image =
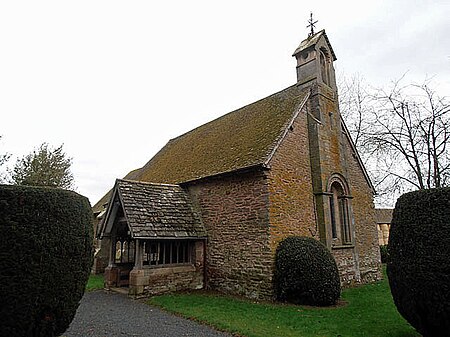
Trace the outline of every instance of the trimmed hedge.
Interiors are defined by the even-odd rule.
[[[387,266],[387,271],[392,295],[398,310],[408,322],[418,330],[424,336],[450,336],[450,188],[415,191],[405,194],[398,199],[393,215],[388,246],[390,257]]]
[[[322,306],[332,305],[336,303],[340,296],[341,289],[339,273],[335,260],[329,251],[321,242],[309,237],[299,237],[293,236],[285,239],[278,245],[276,253],[275,266],[275,289],[278,300],[299,304]]]
[[[0,235],[2,242],[0,249],[0,297],[2,301],[0,312],[0,330],[3,336],[53,336],[62,334],[68,327],[74,316],[88,279],[92,262],[92,212],[88,199],[74,192],[58,189],[33,187],[0,185]]]

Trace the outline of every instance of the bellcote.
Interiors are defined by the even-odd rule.
[[[302,41],[298,48],[294,51],[293,56],[296,57],[297,63],[297,79],[298,85],[305,86],[312,84],[314,82],[328,86],[334,91],[336,91],[336,84],[335,73],[333,63],[336,59],[336,57],[324,29]]]

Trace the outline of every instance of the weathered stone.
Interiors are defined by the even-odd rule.
[[[105,284],[105,288],[109,289],[107,288],[113,287],[117,285],[118,274],[120,269],[114,266],[109,266],[105,268],[104,276]]]
[[[145,271],[142,269],[140,270],[134,269],[130,271],[129,278],[129,283],[130,287],[143,286],[148,284],[149,282],[149,277],[145,275]]]

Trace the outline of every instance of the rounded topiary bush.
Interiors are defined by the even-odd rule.
[[[3,336],[53,336],[61,334],[67,329],[74,316],[84,291],[89,274],[92,261],[92,213],[88,199],[73,192],[59,189],[0,185],[0,235],[2,242],[0,249],[0,297],[2,302],[0,312],[0,330]]]
[[[450,188],[440,189],[423,190],[405,194],[398,199],[393,215],[388,246],[390,257],[387,266],[387,271],[392,295],[398,310],[409,323],[425,336],[450,336]]]
[[[320,242],[312,238],[306,237],[294,237],[285,238],[279,245],[276,251],[275,268],[275,289],[278,300],[299,304],[323,306],[332,305],[336,303],[340,296],[341,291],[339,274],[335,260],[327,248]]]

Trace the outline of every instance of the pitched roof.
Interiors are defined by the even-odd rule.
[[[309,92],[308,90],[302,91],[295,85],[256,102],[236,110],[169,141],[141,170],[138,180],[154,182],[180,183],[250,167],[266,164],[276,146],[295,114],[303,105]]]
[[[384,209],[375,209],[376,221],[377,223],[386,224],[390,224],[392,221],[393,211],[395,210],[386,208]]]
[[[194,209],[188,196],[184,190],[178,185],[159,184],[140,182],[125,180],[117,180],[113,192],[113,199],[117,197],[122,207],[130,232],[131,237],[136,238],[151,238],[155,239],[174,238],[202,238],[207,236],[199,215]],[[114,216],[109,210],[103,223],[109,222],[109,217]]]

